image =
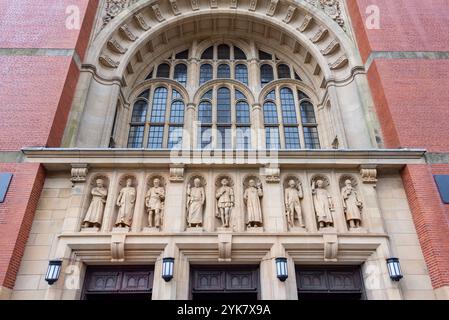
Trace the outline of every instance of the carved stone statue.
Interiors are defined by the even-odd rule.
[[[91,190],[92,198],[91,202],[85,217],[83,221],[83,228],[90,228],[95,227],[100,228],[102,223],[104,209],[108,192],[104,185],[104,180],[100,179],[96,179],[96,186]]]
[[[315,211],[319,225],[319,228],[332,227],[334,223],[333,220],[331,211],[333,211],[333,205],[332,198],[328,191],[324,188],[324,184],[323,180],[317,180],[315,185],[314,181],[312,185],[313,200]]]
[[[155,178],[153,182],[153,186],[148,191],[145,197],[145,202],[149,216],[148,219],[149,227],[152,228],[154,227],[159,228],[163,225],[163,212],[165,196],[165,190],[160,184],[160,179]]]
[[[244,191],[244,200],[247,207],[247,225],[252,228],[257,227],[261,227],[263,224],[262,211],[261,206],[260,199],[263,195],[263,192],[261,183],[256,184],[255,180],[251,179],[248,184],[248,188]]]
[[[132,222],[134,211],[136,196],[136,189],[132,185],[132,179],[130,178],[126,180],[126,187],[122,188],[119,194],[116,205],[119,207],[117,218],[115,225],[117,227],[130,227]]]
[[[202,227],[203,223],[203,208],[206,200],[204,187],[203,187],[199,178],[194,179],[194,184],[193,188],[189,183],[187,189],[187,222],[189,227]]]
[[[352,184],[351,180],[345,180],[345,187],[342,188],[341,193],[342,198],[347,221],[349,222],[349,227],[352,229],[361,227],[361,211],[363,207],[363,204]]]
[[[221,217],[222,227],[227,228],[230,226],[230,217],[232,209],[234,206],[234,193],[233,189],[229,185],[229,180],[225,178],[221,180],[221,187],[217,190],[216,195],[219,219]]]
[[[289,187],[285,189],[285,195],[284,193],[287,219],[288,224],[291,229],[295,226],[295,218],[297,217],[300,227],[303,228],[305,227],[303,220],[301,206],[301,199],[303,199],[303,191],[301,183],[297,184],[295,180],[291,179],[288,183]]]

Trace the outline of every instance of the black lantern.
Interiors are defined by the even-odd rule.
[[[400,267],[400,263],[398,258],[390,258],[386,260],[390,278],[394,281],[398,281],[402,279],[403,277],[402,272]]]
[[[48,283],[50,285],[54,284],[59,278],[62,264],[62,260],[50,260],[49,263],[45,279]]]
[[[276,268],[277,276],[280,281],[284,282],[286,281],[288,277],[287,258],[286,258],[280,257],[282,258],[276,258]]]
[[[162,273],[162,278],[167,282],[168,282],[173,278],[174,270],[174,258],[163,258]]]

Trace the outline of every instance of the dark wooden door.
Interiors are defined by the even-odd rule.
[[[296,266],[296,275],[299,300],[360,300],[365,298],[363,282],[360,267],[358,266],[338,266],[326,267],[320,266],[316,267],[310,266]]]
[[[232,299],[257,300],[259,296],[259,270],[257,266],[191,266],[191,298],[195,300],[209,300]]]
[[[110,300],[119,299],[151,299],[152,287],[153,287],[154,269],[152,266],[130,266],[108,267],[102,267],[96,266],[94,267],[88,267],[85,278],[82,298],[86,300],[99,300],[106,299]]]

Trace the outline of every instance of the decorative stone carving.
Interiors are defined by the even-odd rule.
[[[360,171],[361,176],[363,183],[373,183],[373,184],[377,183],[377,169],[375,168],[364,168],[362,167]]]
[[[313,17],[311,15],[307,14],[304,19],[301,25],[297,29],[298,31],[303,32],[307,30],[311,25],[312,20],[313,22]]]
[[[329,64],[330,68],[333,70],[339,69],[343,67],[349,62],[347,57],[345,56],[347,55],[343,55],[334,62]]]
[[[149,228],[155,228],[159,229],[162,227],[164,220],[163,218],[164,216],[163,212],[165,203],[165,190],[162,185],[162,181],[160,177],[155,177],[152,182],[152,185],[146,194],[145,199],[145,204],[147,209],[148,215],[148,224]]]
[[[105,187],[105,179],[99,178],[94,181],[96,186],[92,188],[91,192],[92,198],[90,205],[87,211],[84,219],[82,225],[83,228],[100,228],[102,224],[104,210],[107,197],[108,193],[107,189]]]
[[[332,211],[334,211],[334,205],[330,193],[326,190],[326,186],[330,184],[325,177],[318,176],[312,180],[312,189],[313,201],[315,212],[317,218],[319,230],[320,229],[333,227],[334,223],[332,215]]]
[[[118,41],[114,39],[110,39],[107,44],[108,48],[112,51],[119,54],[123,54],[127,52],[128,49],[123,47]]]
[[[150,29],[152,27],[148,25],[148,24],[144,18],[144,16],[140,13],[136,13],[138,14],[134,15],[134,19],[136,23],[142,30],[146,31]]]
[[[231,262],[232,252],[232,234],[228,233],[222,233],[218,235],[218,240],[219,262]]]
[[[110,57],[107,55],[101,55],[99,59],[100,63],[106,67],[111,68],[116,68],[119,66],[119,62],[115,61]]]
[[[285,18],[284,17],[283,22],[287,23],[291,23],[290,22],[292,19],[295,13],[296,9],[296,7],[294,6],[289,6],[289,9],[288,7],[287,12]]]
[[[324,250],[324,260],[328,262],[335,262],[337,261],[338,251],[338,237],[336,233],[327,231],[323,234]]]
[[[206,196],[204,188],[205,183],[198,177],[193,177],[193,185],[189,182],[187,186],[187,219],[188,227],[190,228],[203,227],[203,213],[204,205],[206,200]]]
[[[246,206],[247,212],[247,224],[248,228],[259,228],[263,226],[263,217],[262,212],[261,199],[263,196],[263,191],[262,184],[259,180],[254,177],[249,177],[245,186],[246,188],[244,192],[244,201]]]
[[[118,213],[115,225],[116,227],[127,228],[131,227],[132,219],[133,219],[136,197],[136,190],[133,186],[133,179],[128,177],[126,180],[126,187],[122,188],[117,199],[116,205],[119,207]]]
[[[88,173],[88,165],[86,164],[72,164],[71,175],[71,181],[74,183],[80,182],[84,182],[86,181],[86,177]]]
[[[325,13],[331,18],[335,21],[345,30],[345,22],[342,16],[342,13],[340,5],[340,0],[306,0],[307,2],[321,10]]]
[[[129,28],[127,24],[123,24],[119,29],[122,36],[126,39],[133,42],[137,40],[137,36],[132,33]]]
[[[160,8],[159,4],[156,4],[152,5],[152,8],[156,18],[159,22],[161,22],[165,21],[165,17],[163,16],[161,11]]]
[[[314,43],[316,43],[324,39],[328,33],[328,29],[325,29],[327,28],[321,26],[315,35],[309,39]]]
[[[119,230],[117,230],[112,234],[111,241],[111,255],[112,259],[110,259],[114,262],[121,262],[125,261],[125,244],[126,234]]]
[[[105,15],[103,17],[103,27],[104,27],[115,17],[122,12],[125,7],[127,0],[107,0],[106,5],[105,11]]]
[[[178,182],[183,182],[184,180],[184,167],[170,167],[170,175],[169,179],[170,181],[175,183]]]
[[[191,0],[191,4],[193,12],[194,11],[199,10],[199,0]]]
[[[361,227],[361,216],[363,205],[363,203],[358,194],[352,181],[349,178],[344,181],[345,186],[341,190],[341,197],[343,202],[343,206],[345,214],[349,229],[357,229]]]
[[[176,16],[181,14],[181,12],[178,5],[177,0],[170,0],[171,7],[173,12]]]
[[[304,196],[303,190],[301,182],[296,177],[290,177],[285,180],[287,185],[284,191],[284,195],[286,214],[287,221],[289,229],[293,229],[296,225],[295,221],[298,220],[298,223],[301,228],[305,228],[304,220],[302,215],[301,202]]]
[[[339,49],[340,48],[340,44],[337,39],[335,39],[329,43],[327,47],[319,51],[321,51],[321,52],[324,56],[329,55],[333,53]]]
[[[210,7],[213,8],[218,8],[218,0],[210,0]]]
[[[235,9],[238,7],[238,0],[230,0],[230,8]]]
[[[265,177],[266,175],[265,179],[267,183],[279,183],[280,181],[280,169],[281,168],[277,167],[266,166],[264,169]]]
[[[232,187],[232,181],[227,177],[223,176],[218,179],[216,184],[217,188],[215,196],[217,201],[216,202],[217,209],[216,212],[216,217],[220,219],[222,224],[222,228],[230,228],[230,221],[232,210],[235,205],[235,200],[234,191]]]
[[[269,16],[274,16],[279,0],[271,0],[269,6],[268,6],[266,14]]]
[[[251,11],[255,11],[257,6],[257,0],[250,0],[249,5],[249,10]]]

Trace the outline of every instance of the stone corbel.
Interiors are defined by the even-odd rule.
[[[128,26],[129,25],[123,24],[119,29],[121,33],[122,36],[126,39],[133,42],[137,40],[137,36],[132,33]]]
[[[303,32],[309,28],[313,19],[314,18],[310,15],[306,15],[300,27],[297,28],[298,31]]]
[[[347,57],[345,56],[347,55],[344,55],[342,56],[334,62],[330,64],[329,65],[332,70],[334,70],[339,69],[343,67],[349,62]]]
[[[321,26],[316,34],[311,38],[310,39],[313,43],[317,43],[324,39],[327,35],[329,31],[324,27]]]
[[[324,260],[327,261],[331,262],[335,262],[337,261],[338,251],[338,237],[336,233],[330,232],[328,233],[323,234],[324,250]]]
[[[177,3],[177,0],[170,0],[171,7],[174,14],[176,16],[181,14],[181,12]]]
[[[107,44],[108,48],[114,52],[119,54],[123,54],[127,52],[128,49],[123,47],[118,41],[114,39],[110,39]]]
[[[99,60],[102,65],[109,68],[116,68],[119,66],[119,62],[112,59],[110,56],[106,55],[101,55],[103,56],[100,56]]]
[[[111,261],[114,262],[121,262],[125,261],[125,246],[126,234],[122,233],[118,233],[116,234],[112,234],[111,241],[111,257],[112,257]]]
[[[194,11],[199,10],[199,0],[191,0],[191,4],[193,12]]]
[[[296,7],[294,6],[289,6],[289,9],[288,7],[287,12],[285,18],[284,17],[283,22],[287,23],[288,25],[292,19],[295,13],[296,9]]]
[[[231,262],[232,258],[232,234],[223,233],[218,235],[218,240],[219,262]]]
[[[170,182],[179,183],[183,182],[185,177],[184,176],[184,166],[180,165],[181,166],[171,166],[170,169],[170,175],[169,180]]]
[[[88,172],[88,164],[72,164],[71,175],[71,180],[73,184],[80,182],[85,182]]]
[[[210,7],[213,8],[218,8],[218,0],[210,0]]]
[[[230,3],[230,8],[235,9],[238,7],[238,0],[231,0]]]
[[[255,11],[257,6],[257,0],[251,0],[249,4],[249,11]]]
[[[270,16],[274,16],[279,0],[271,0],[269,5],[267,9],[266,15]]]
[[[163,16],[159,6],[158,4],[154,4],[152,7],[154,13],[156,18],[159,22],[161,22],[165,21],[165,17]]]
[[[334,39],[333,41],[329,43],[329,44],[325,49],[321,50],[321,52],[324,56],[329,55],[333,53],[338,49],[340,48],[340,44],[337,39]]]
[[[146,31],[150,29],[151,28],[145,20],[142,14],[140,13],[136,13],[138,14],[134,15],[134,19],[137,24],[142,30]]]
[[[361,178],[363,183],[368,184],[376,184],[378,180],[377,179],[377,170],[375,166],[361,166],[360,168],[360,172]]]

